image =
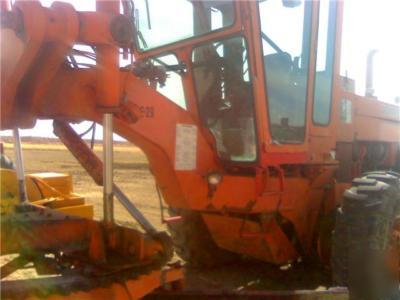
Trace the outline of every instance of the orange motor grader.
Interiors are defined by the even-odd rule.
[[[95,12],[78,12],[69,4],[56,2],[46,9],[36,1],[16,1],[10,10],[2,11],[2,30],[8,37],[1,42],[9,51],[2,55],[1,107],[1,129],[32,128],[37,119],[53,119],[55,132],[99,185],[104,183],[104,218],[108,228],[113,228],[112,207],[113,195],[121,198],[112,183],[112,131],[118,134],[142,149],[147,157],[161,197],[168,207],[170,217],[165,217],[178,253],[188,264],[195,266],[212,266],[236,259],[239,255],[252,257],[272,264],[283,265],[301,260],[316,260],[331,267],[336,284],[349,287],[353,299],[390,299],[398,294],[399,254],[398,236],[400,207],[399,175],[400,107],[382,102],[369,93],[365,98],[354,94],[351,80],[339,76],[343,9],[343,1],[312,1],[290,0],[245,1],[138,0],[130,1],[98,1]],[[101,164],[67,124],[83,120],[93,121],[104,125],[104,177]]]

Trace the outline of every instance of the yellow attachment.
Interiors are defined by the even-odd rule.
[[[70,195],[73,191],[73,189],[72,176],[68,174],[62,173],[47,172],[43,173],[37,173],[29,174],[28,177],[41,182],[42,183],[51,187],[58,191],[60,193],[66,195]],[[47,192],[45,188],[43,192]]]
[[[56,173],[51,172],[47,173],[37,173],[26,175],[26,186],[29,201],[33,203],[60,211],[66,214],[78,216],[91,219],[93,218],[93,206],[85,203],[85,199],[80,195],[73,193],[72,177],[68,174]],[[1,214],[7,214],[13,212],[15,206],[20,202],[18,188],[16,173],[14,170],[6,169],[0,169],[1,187],[0,210]]]

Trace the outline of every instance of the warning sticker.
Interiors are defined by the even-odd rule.
[[[183,124],[176,124],[176,133],[175,156],[175,170],[196,170],[197,148],[197,128],[195,125]]]

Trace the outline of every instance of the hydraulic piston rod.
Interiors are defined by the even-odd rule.
[[[113,112],[118,111],[120,86],[119,77],[119,50],[118,45],[112,44],[103,44],[96,46],[96,60],[99,72],[97,74],[97,106],[99,111],[103,112],[103,161],[104,165],[103,174],[103,216],[106,224],[111,225],[114,223],[113,208],[113,141],[112,137],[113,133]],[[96,12],[119,15],[119,1],[110,1],[96,0]]]
[[[22,150],[21,141],[18,128],[13,128],[14,148],[15,157],[16,169],[17,179],[18,181],[19,195],[21,203],[23,204],[28,202],[26,187],[25,181],[25,177],[23,161]]]
[[[103,179],[104,167],[101,161],[82,139],[76,133],[67,123],[58,120],[54,122],[54,132],[79,162],[98,185],[103,185]],[[113,194],[127,210],[129,213],[149,235],[157,233],[156,228],[151,224],[134,204],[121,190],[114,182],[113,187]]]
[[[103,162],[104,166],[103,171],[103,217],[106,224],[111,225],[114,223],[113,204],[113,119],[113,115],[109,113],[103,114]]]

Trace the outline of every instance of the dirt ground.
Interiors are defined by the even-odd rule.
[[[275,267],[256,261],[241,261],[234,264],[218,269],[203,271],[186,269],[186,288],[196,290],[204,288],[223,290],[254,290],[269,289],[274,290],[313,289],[325,289],[330,287],[329,275],[322,270],[312,270],[301,265],[285,271]],[[96,219],[102,219],[102,188],[95,185],[93,181],[80,166],[73,156],[67,151],[63,145],[53,141],[44,139],[38,140],[25,139],[23,151],[26,173],[53,171],[69,173],[73,176],[74,191],[85,196],[87,202],[94,205]],[[158,229],[166,230],[160,220],[160,209],[154,181],[149,169],[146,157],[137,147],[124,143],[118,143],[114,145],[115,152],[114,156],[115,166],[115,181],[144,214]],[[115,205],[115,218],[118,223],[136,226],[135,222],[120,204],[116,200]],[[13,157],[12,145],[9,140],[3,138],[6,155]],[[338,299],[343,300],[347,297],[336,297],[324,296],[317,299]],[[101,157],[101,145],[95,145],[95,151]]]

